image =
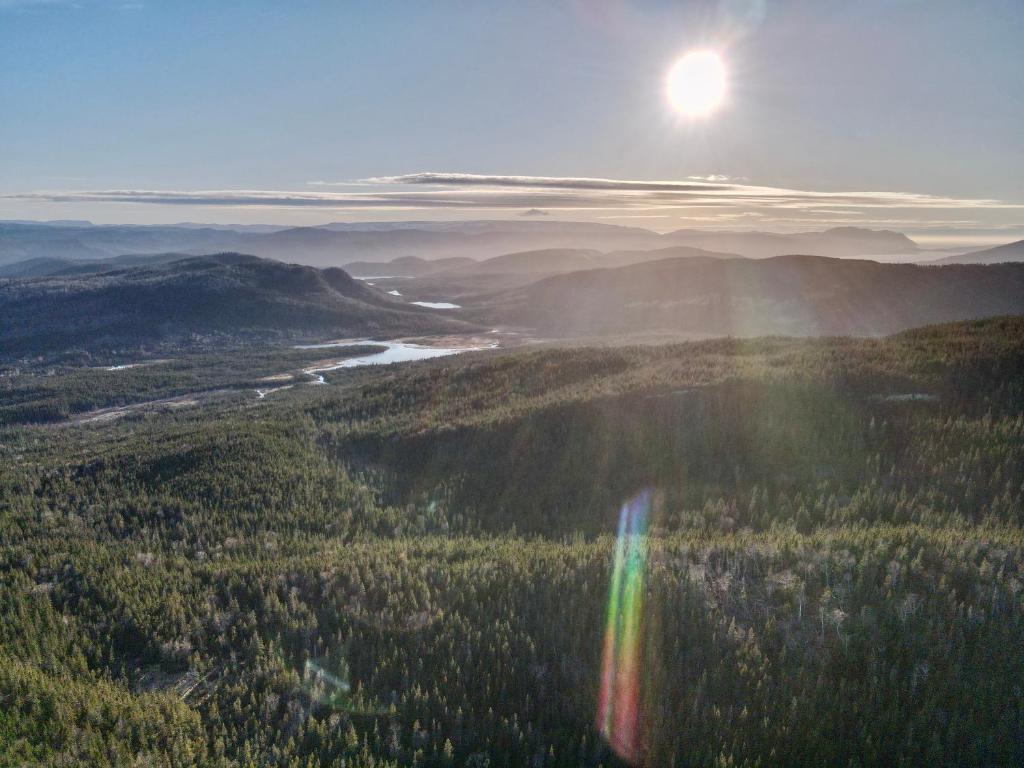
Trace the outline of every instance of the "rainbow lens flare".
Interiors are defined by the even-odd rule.
[[[641,718],[640,685],[644,586],[647,556],[647,527],[651,504],[651,492],[643,491],[625,503],[621,509],[608,602],[597,720],[597,728],[618,756],[632,763],[640,762],[643,751],[640,734]]]
[[[312,660],[307,659],[304,666],[303,675],[304,680],[313,700],[322,705],[335,706],[347,699],[351,689],[349,683]]]

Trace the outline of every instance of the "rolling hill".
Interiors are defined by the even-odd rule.
[[[786,256],[763,260],[700,258],[677,258],[555,276],[498,294],[474,312],[492,323],[506,323],[549,335],[578,336],[663,332],[709,335],[878,335],[927,324],[1024,312],[1024,265],[932,267],[803,256]]]
[[[596,268],[601,265],[602,252],[594,249],[572,248],[547,248],[509,253],[483,260],[459,270],[477,274],[521,274],[526,273],[547,274]]]
[[[302,339],[362,335],[391,336],[414,333],[471,331],[471,325],[419,307],[404,304],[336,269],[321,270],[232,253],[198,257],[190,257],[154,266],[134,267],[95,274],[0,280],[0,347],[6,357],[53,353],[69,349],[100,350],[239,343],[280,339]]]
[[[542,275],[554,274],[601,268],[618,267],[642,262],[685,257],[737,258],[737,254],[714,252],[688,246],[671,246],[665,248],[630,250],[617,250],[606,252],[593,249],[543,249],[511,253],[473,263],[457,268],[457,272],[474,274],[509,275],[523,274]]]
[[[401,257],[385,262],[358,261],[344,265],[344,270],[357,277],[377,276],[408,277],[440,276],[444,280],[459,281],[465,276],[542,276],[589,269],[619,266],[646,261],[685,256],[710,256],[735,258],[737,254],[721,254],[685,246],[671,246],[657,249],[604,251],[581,248],[550,248],[513,252],[481,260],[462,257],[453,257],[428,260],[412,256]]]
[[[793,254],[809,254],[827,257],[844,258],[874,256],[901,256],[917,254],[920,250],[917,244],[902,233],[886,230],[873,230],[857,227],[836,227],[824,231],[783,234],[760,232],[708,232],[696,230],[679,230],[666,234],[665,238],[681,244],[708,250],[733,253],[750,258],[765,258]]]
[[[944,258],[932,263],[943,264],[993,264],[1024,261],[1024,239],[1006,244],[982,250],[965,253]]]
[[[400,277],[417,277],[462,267],[469,267],[476,263],[474,259],[463,257],[453,257],[430,260],[424,259],[414,256],[403,256],[384,262],[356,261],[344,265],[343,269],[351,275],[357,277],[377,276],[382,275]]]
[[[722,254],[684,246],[672,246],[667,248],[640,250],[621,250],[606,252],[594,249],[541,249],[510,253],[479,261],[457,258],[428,261],[408,257],[381,264],[362,262],[346,266],[347,272],[351,266],[357,275],[393,278],[387,281],[387,288],[398,291],[406,300],[441,301],[453,302],[463,306],[486,302],[495,294],[525,286],[545,277],[577,271],[619,266],[674,257],[736,258],[736,254]],[[430,265],[442,265],[447,268],[432,269]]]
[[[0,278],[26,278],[52,276],[66,276],[102,273],[134,266],[153,265],[188,258],[190,254],[178,253],[157,253],[153,254],[130,254],[102,259],[80,260],[64,258],[39,257],[24,260],[0,266]]]

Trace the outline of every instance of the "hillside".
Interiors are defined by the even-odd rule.
[[[1021,240],[990,248],[947,257],[932,263],[943,264],[993,264],[1024,261],[1024,240]]]
[[[457,271],[461,273],[483,275],[488,274],[499,275],[533,274],[538,275],[564,273],[599,268],[617,267],[641,262],[683,257],[735,258],[737,254],[720,253],[687,246],[670,246],[665,248],[630,250],[617,250],[606,252],[593,249],[542,249],[506,254],[459,267]]]
[[[466,267],[462,271],[480,274],[556,273],[590,269],[601,265],[600,260],[603,255],[600,251],[593,249],[571,248],[549,248],[510,253],[487,259]]]
[[[35,258],[77,259],[102,259],[129,253],[195,252],[200,253],[236,250],[235,246],[242,235],[238,232],[204,228],[166,226],[88,225],[43,225],[18,222],[0,222],[0,264]]]
[[[407,257],[380,264],[361,262],[346,267],[353,267],[357,274],[367,277],[389,278],[385,288],[395,291],[407,301],[453,302],[465,308],[489,303],[494,295],[526,286],[546,277],[577,271],[613,267],[673,257],[737,258],[735,254],[722,254],[681,245],[656,249],[602,251],[595,249],[552,248],[515,252],[479,261],[455,257],[430,261]],[[385,287],[382,281],[377,287]]]
[[[662,331],[714,335],[873,335],[893,332],[918,325],[1012,313],[1024,312],[1024,265],[931,267],[802,256],[790,256],[761,260],[698,258],[661,260],[614,269],[592,270],[551,277],[495,296],[477,311],[491,323],[508,323],[555,335],[596,335]]]
[[[916,243],[902,233],[885,230],[873,230],[856,227],[836,227],[824,231],[783,234],[760,232],[707,232],[695,230],[678,230],[665,235],[666,239],[693,247],[722,252],[730,252],[750,258],[764,258],[792,254],[806,254],[839,258],[916,254],[920,250]]]
[[[384,262],[356,261],[344,265],[343,269],[354,277],[384,276],[409,277],[417,277],[457,268],[469,267],[476,263],[474,259],[463,257],[440,258],[432,260],[423,259],[415,256],[403,256]]]
[[[0,752],[13,765],[393,768],[761,766],[1018,766],[1023,764],[1024,508],[1024,317],[924,328],[881,339],[724,339],[646,347],[532,349],[329,373],[325,384],[141,415],[122,422],[0,427],[0,702]],[[645,760],[627,764],[610,753],[594,723],[622,615],[638,616],[631,655],[640,673]],[[161,377],[156,366],[119,372],[13,373],[0,386],[49,396],[51,412],[77,400],[86,383],[124,379],[121,398]],[[228,378],[291,369],[246,351],[218,356]],[[210,355],[181,356],[171,377],[207,382]],[[620,597],[627,570],[634,610]]]
[[[99,259],[81,260],[63,258],[41,257],[27,259],[0,266],[0,278],[21,278],[42,277],[54,275],[68,276],[100,273],[128,267],[153,265],[188,258],[190,254],[178,253],[157,253],[153,254],[127,254],[120,256]]]
[[[398,301],[354,279],[340,269],[320,270],[237,254],[220,254],[212,256],[191,257],[159,265],[124,269],[95,274],[0,281],[0,344],[6,356],[39,355],[68,349],[105,350],[128,347],[160,348],[168,345],[247,342],[279,338],[321,338],[325,336],[382,335],[466,330],[468,325]]]
[[[734,259],[742,256],[738,253],[717,251],[685,245],[679,245],[649,250],[619,250],[610,252],[604,255],[602,267],[619,267],[646,262],[680,258],[697,258]]]

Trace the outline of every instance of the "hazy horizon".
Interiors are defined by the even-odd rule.
[[[630,223],[561,218],[546,214],[542,222],[573,224],[602,224],[643,229],[659,234],[691,229],[696,232],[731,234],[797,234],[818,233],[833,229],[849,227],[878,231],[891,231],[906,235],[925,251],[935,251],[935,258],[948,251],[988,248],[1024,239],[1024,228],[988,233],[961,234],[954,231],[906,231],[895,228],[862,227],[852,224],[839,224],[827,227],[786,227],[764,228],[748,227],[732,229],[707,226],[660,227],[640,222]],[[399,224],[414,228],[418,225],[452,224],[503,221],[517,222],[524,219],[509,216],[505,219],[486,218],[407,219],[403,218],[339,220],[335,217],[318,216],[309,221],[284,223],[264,218],[245,222],[211,218],[207,220],[182,220],[127,222],[120,219],[26,219],[22,218],[0,219],[0,223],[7,222],[24,222],[36,224],[59,225],[83,223],[92,226],[191,227],[244,228],[253,226],[281,229],[300,227],[322,227],[340,223],[357,229],[360,225]],[[918,254],[866,255],[862,258],[890,261],[920,261],[922,256]],[[925,260],[932,257],[925,255]]]
[[[9,0],[0,3],[0,102],[18,118],[0,123],[0,219],[83,219],[106,224],[234,223],[297,226],[335,222],[517,218],[536,210],[550,219],[613,223],[666,231],[682,228],[790,232],[849,226],[896,230],[934,247],[996,244],[1024,238],[1024,152],[1016,128],[1024,122],[1023,6],[1013,2],[988,3],[984,13],[956,2],[868,2],[838,9],[794,0],[724,0],[675,4],[655,1],[404,8],[400,26],[386,6],[363,8],[316,2],[290,4],[287,13],[271,2],[215,7],[197,3]],[[716,51],[723,63],[724,92],[711,117],[687,115],[665,98],[666,74],[680,55],[695,49]]]

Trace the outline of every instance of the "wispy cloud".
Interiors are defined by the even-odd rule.
[[[562,189],[604,191],[660,191],[693,192],[727,188],[704,182],[681,181],[632,181],[579,177],[558,177],[483,175],[463,173],[415,173],[406,175],[375,177],[362,180],[368,183],[422,185],[456,187],[523,188],[536,189]]]
[[[684,181],[646,180],[625,180],[579,177],[550,177],[507,175],[484,175],[460,173],[416,173],[363,179],[365,183],[423,185],[445,188],[530,189],[540,192],[551,190],[573,190],[579,193],[601,193],[575,195],[578,201],[596,200],[605,203],[607,193],[645,193],[620,199],[626,202],[688,205],[693,203],[722,202],[809,206],[817,204],[898,207],[951,208],[1020,208],[1024,205],[989,199],[958,198],[906,192],[821,192],[724,182],[725,176],[704,177],[706,182],[690,176]]]
[[[301,208],[360,211],[447,211],[467,213],[493,211],[540,211],[570,215],[670,216],[688,220],[738,222],[765,219],[799,225],[806,221],[872,224],[883,221],[922,225],[953,222],[962,225],[981,215],[989,223],[1023,209],[1024,204],[984,198],[963,198],[898,191],[814,191],[738,183],[717,175],[679,180],[645,180],[426,172],[339,182],[310,182],[304,191],[251,190],[132,190],[42,191],[0,195],[0,199],[62,203],[117,203],[174,206]]]

